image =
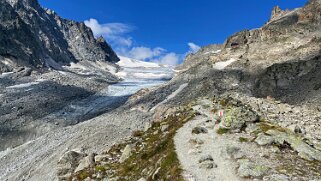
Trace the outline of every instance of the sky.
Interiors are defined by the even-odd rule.
[[[174,64],[181,63],[186,54],[197,51],[199,47],[211,44],[220,44],[224,43],[225,39],[236,32],[246,29],[251,29],[260,27],[269,20],[272,8],[277,5],[284,9],[292,9],[303,6],[308,0],[223,0],[219,1],[211,0],[90,0],[39,0],[40,4],[44,7],[54,10],[62,17],[85,23],[87,26],[91,27],[96,37],[102,35],[118,54],[124,56],[140,60],[149,61],[166,64]]]

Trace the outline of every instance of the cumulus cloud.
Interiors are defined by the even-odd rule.
[[[108,42],[121,46],[131,46],[132,44],[132,38],[130,37],[126,37],[125,34],[131,32],[133,29],[133,27],[126,24],[120,23],[113,23],[101,24],[95,19],[90,19],[85,21],[84,20],[85,25],[91,28],[93,32],[96,37],[101,36],[105,37],[106,38]]]
[[[175,65],[179,64],[180,60],[180,58],[181,56],[177,54],[172,52],[173,53],[168,53],[160,57],[159,58],[151,61],[159,64],[168,65]]]
[[[189,52],[191,53],[195,53],[202,48],[194,43],[190,42],[188,44],[189,48]]]
[[[95,37],[103,36],[107,41],[107,42],[111,44],[113,48],[117,53],[119,55],[143,61],[149,61],[161,64],[168,65],[175,65],[179,64],[184,57],[184,55],[173,53],[175,52],[168,52],[167,50],[160,47],[153,47],[135,46],[133,38],[128,35],[128,33],[132,32],[135,28],[129,25],[122,23],[111,23],[101,24],[95,19],[89,19],[84,22],[86,26],[90,27],[94,33]],[[201,48],[193,43],[188,43],[189,47],[189,52],[195,52]]]
[[[155,57],[159,56],[165,52],[166,50],[162,48],[159,47],[151,49],[152,48],[144,47],[134,47],[128,52],[128,56],[130,56],[132,58],[139,60],[143,60],[143,61],[154,58]]]

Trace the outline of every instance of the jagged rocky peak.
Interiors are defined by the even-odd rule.
[[[62,65],[80,61],[98,61],[117,62],[119,59],[115,53],[106,41],[96,40],[90,28],[81,23],[61,18],[52,10],[42,8],[37,0],[1,0],[1,7],[3,16],[0,17],[0,56],[5,57],[14,57],[17,64],[21,66],[40,67],[44,67],[52,65],[52,62]]]
[[[29,8],[31,7],[35,8],[39,8],[41,7],[38,2],[38,0],[4,0],[7,1],[12,7],[19,6],[28,6]]]
[[[116,54],[112,49],[108,43],[106,41],[103,36],[101,36],[97,38],[96,42],[98,46],[102,48],[105,52],[111,52],[108,55],[111,62],[116,62],[120,61],[119,57]]]
[[[283,14],[284,11],[278,6],[275,6],[272,10],[271,20],[272,20],[278,17],[282,14]]]

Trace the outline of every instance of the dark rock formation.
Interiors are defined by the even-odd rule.
[[[60,17],[52,11],[43,9],[36,0],[4,0],[0,2],[0,56],[5,57],[14,57],[18,66],[27,66],[35,68],[40,67],[51,67],[55,68],[61,65],[65,65],[71,62],[84,61],[100,61],[117,62],[119,59],[107,43],[101,39],[96,40],[90,28],[86,27],[84,23],[80,23],[64,19]],[[1,71],[6,71],[5,66],[0,63]]]

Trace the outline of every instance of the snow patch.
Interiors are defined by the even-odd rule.
[[[0,74],[0,78],[4,78],[10,75],[11,74],[15,73],[13,72],[7,72]]]
[[[70,66],[64,66],[64,68],[75,73],[82,75],[96,75],[100,73],[98,72],[104,71],[108,71],[113,74],[116,74],[117,70],[117,68],[116,67],[111,65],[111,63],[107,62],[98,61],[94,62],[86,61],[87,62],[83,62],[73,63],[75,62],[70,63]]]
[[[11,148],[7,148],[6,150],[2,151],[0,151],[0,159],[7,155],[11,150]]]
[[[57,72],[63,75],[67,75],[67,72],[63,71],[59,71]]]
[[[46,81],[46,79],[38,79],[37,81],[28,83],[20,84],[12,86],[7,87],[7,89],[16,89],[17,87],[17,89],[21,88],[25,88],[35,85],[40,84],[42,82]]]
[[[124,78],[129,74],[125,72],[117,72],[115,75],[119,77]]]
[[[213,65],[213,68],[219,70],[223,70],[224,69],[231,64],[236,61],[238,60],[231,58],[233,59],[231,59],[227,61],[218,62]]]
[[[172,99],[183,90],[188,86],[188,83],[187,83],[180,85],[180,86],[176,91],[169,95],[166,99],[159,103],[150,110],[153,111],[157,108],[157,107],[166,103],[170,100]]]
[[[215,51],[205,52],[204,55],[211,54],[217,54],[221,52],[221,50],[217,50]]]

